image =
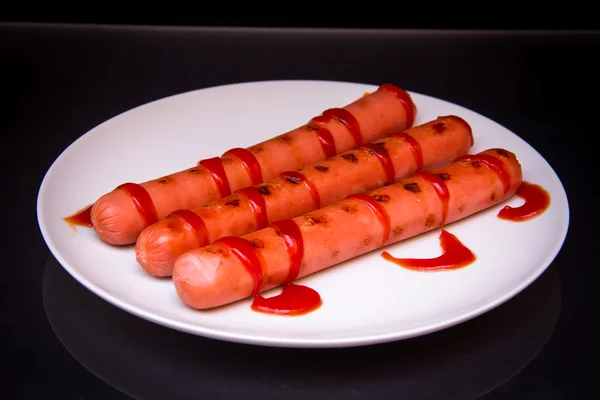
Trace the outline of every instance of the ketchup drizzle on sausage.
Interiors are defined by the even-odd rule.
[[[388,261],[392,262],[405,268],[417,271],[429,271],[452,270],[464,267],[472,263],[476,260],[475,254],[465,246],[452,234],[445,230],[441,230],[440,242],[443,253],[438,257],[427,259],[405,258],[396,258],[386,251],[382,252],[382,257]]]
[[[125,191],[129,196],[134,206],[145,221],[146,225],[150,225],[158,221],[158,218],[155,207],[149,194],[141,185],[134,183],[123,183],[116,188]]]
[[[240,261],[251,276],[253,280],[253,285],[252,296],[259,296],[260,290],[263,280],[263,273],[260,260],[255,250],[247,239],[236,236],[226,236],[215,241],[215,243],[221,243],[227,246],[230,250]]]
[[[271,226],[283,240],[290,259],[290,267],[286,283],[290,283],[298,277],[299,275],[304,255],[304,245],[300,230],[297,224],[291,219],[283,219],[285,220],[276,221],[271,224]]]
[[[249,187],[243,188],[236,191],[238,193],[243,197],[244,197],[252,209],[255,216],[257,226],[257,230],[264,228],[268,225],[268,221],[266,211],[266,204],[264,198],[255,186],[251,186]]]
[[[223,155],[231,155],[237,158],[241,162],[244,169],[246,170],[250,177],[253,185],[261,184],[263,180],[261,167],[253,153],[246,149],[242,148],[232,148],[224,153]]]
[[[183,220],[186,225],[190,229],[195,233],[198,240],[199,246],[204,246],[209,244],[208,235],[208,231],[205,224],[203,219],[197,214],[190,210],[178,210],[171,213],[170,215],[176,216]]]
[[[493,171],[498,175],[503,185],[505,195],[510,190],[511,184],[510,174],[505,165],[502,161],[495,157],[488,154],[477,154],[475,155],[466,155],[458,157],[455,161],[461,161],[480,162]]]
[[[327,158],[331,158],[337,154],[335,143],[333,136],[329,130],[325,128],[321,127],[316,131],[316,134],[321,146],[324,153]]]
[[[550,196],[548,192],[540,186],[523,181],[517,190],[516,195],[524,199],[525,203],[518,207],[512,207],[508,205],[501,209],[498,215],[499,218],[512,221],[526,221],[535,218],[544,212],[550,206]]]
[[[408,134],[404,132],[394,132],[388,136],[393,136],[398,138],[404,141],[409,147],[414,157],[416,165],[416,172],[422,171],[424,162],[423,161],[423,154],[422,149],[418,141]]]
[[[287,171],[280,174],[281,178],[293,180],[297,182],[301,182],[305,186],[309,192],[315,204],[315,209],[321,208],[321,201],[320,196],[317,189],[314,184],[307,179],[304,175],[299,172],[295,171]]]
[[[432,187],[440,199],[442,203],[442,217],[439,225],[441,226],[445,224],[447,216],[449,204],[449,192],[447,187],[444,181],[437,175],[426,171],[424,171],[419,173]]]
[[[387,150],[383,147],[377,145],[373,143],[368,143],[361,146],[360,147],[367,149],[377,158],[381,165],[385,173],[386,177],[386,181],[385,185],[392,184],[395,180],[395,172],[391,158]]]
[[[405,128],[409,128],[413,126],[415,115],[415,107],[409,94],[404,90],[400,88],[395,85],[387,83],[380,86],[379,89],[387,90],[395,94],[398,99],[401,103],[405,111],[407,121]]]
[[[382,226],[384,231],[381,246],[384,246],[387,242],[389,238],[391,229],[391,225],[390,218],[387,212],[383,206],[372,197],[369,195],[360,193],[358,194],[353,194],[346,197],[346,199],[353,199],[358,201],[364,204],[375,214]]]
[[[256,311],[272,314],[293,316],[305,314],[319,308],[322,303],[321,297],[315,290],[305,286],[292,283],[299,275],[304,255],[304,247],[300,229],[296,223],[291,219],[287,219],[273,222],[271,226],[282,238],[289,256],[290,262],[289,273],[281,293],[278,295],[267,298],[260,296],[255,296],[251,308]]]
[[[309,125],[314,124],[320,125],[330,121],[330,120],[334,119],[336,120],[345,126],[352,136],[355,142],[356,146],[361,145],[364,141],[360,127],[358,122],[354,116],[350,112],[343,108],[333,108],[325,110],[320,116],[313,117],[309,124]]]
[[[85,208],[70,216],[63,218],[63,220],[72,226],[82,226],[92,228],[93,226],[91,219],[91,210],[93,205],[89,205],[89,206]]]
[[[305,286],[293,284],[292,281],[298,277],[304,255],[303,241],[299,227],[292,219],[273,222],[271,225],[282,238],[290,259],[290,269],[282,290],[280,294],[269,298],[263,297],[260,292],[264,276],[259,257],[252,245],[246,239],[231,236],[218,239],[215,243],[219,242],[225,244],[242,263],[253,279],[253,288],[252,295],[254,299],[251,308],[255,311],[271,314],[293,316],[305,314],[319,308],[322,303],[320,295],[314,290]]]
[[[222,198],[227,196],[231,194],[229,182],[224,169],[222,161],[220,157],[211,158],[199,161],[198,164],[206,169],[210,174],[216,186],[219,193]]]

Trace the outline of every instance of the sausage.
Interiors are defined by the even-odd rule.
[[[144,229],[136,241],[135,252],[138,263],[150,274],[156,276],[170,276],[175,259],[185,251],[204,246],[224,236],[238,236],[266,227],[269,222],[298,216],[339,201],[350,194],[366,192],[386,184],[390,184],[417,171],[439,167],[468,152],[473,144],[472,132],[468,123],[458,116],[444,116],[401,132],[395,132],[385,138],[361,147],[356,147],[324,161],[313,164],[295,172],[284,172],[274,179],[251,188],[245,188],[207,206],[185,211],[178,211]]]
[[[300,169],[304,166],[333,156],[359,144],[373,141],[392,131],[411,127],[416,114],[416,108],[409,94],[393,84],[383,84],[374,92],[361,97],[342,108],[332,108],[313,118],[306,124],[293,130],[247,148],[230,149],[221,156],[199,161],[196,166],[139,184],[127,182],[100,197],[92,206],[91,219],[94,230],[101,239],[110,244],[123,245],[134,243],[143,229],[179,209],[191,209],[202,206],[227,196],[237,189],[254,185],[273,178],[283,171]]]
[[[195,309],[209,309],[237,301],[369,252],[462,219],[503,201],[514,195],[522,180],[521,166],[514,154],[506,149],[490,149],[475,155],[466,155],[443,167],[427,172],[420,172],[397,183],[379,188],[366,194],[354,194],[337,203],[291,219],[283,220],[243,236],[222,238],[207,246],[186,252],[175,261],[173,272],[173,282],[178,296],[183,303]]]

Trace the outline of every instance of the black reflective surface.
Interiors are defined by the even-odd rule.
[[[130,399],[254,398],[373,399],[390,398],[431,399],[582,399],[597,398],[598,272],[596,146],[600,62],[593,57],[600,51],[600,32],[508,32],[291,30],[13,25],[0,25],[0,85],[2,204],[4,220],[2,232],[3,276],[0,280],[0,399]],[[378,84],[390,81],[411,90],[457,103],[489,117],[521,136],[549,161],[565,185],[571,209],[571,222],[566,242],[551,266],[536,282],[512,300],[483,316],[450,329],[406,341],[352,349],[318,350],[270,349],[216,341],[176,332],[133,317],[87,292],[55,262],[38,230],[35,205],[37,193],[46,170],[68,145],[98,124],[133,107],[174,94],[221,84],[269,79],[328,79]]]

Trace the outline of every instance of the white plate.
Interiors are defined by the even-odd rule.
[[[505,204],[518,205],[523,202],[516,196],[506,202],[445,227],[477,254],[477,261],[466,268],[436,273],[412,272],[385,261],[377,250],[297,281],[319,291],[324,303],[317,311],[300,317],[281,317],[252,312],[249,299],[216,310],[201,312],[186,307],[179,300],[170,279],[154,279],[135,262],[133,247],[111,247],[100,240],[91,229],[78,228],[76,232],[62,220],[125,181],[142,182],[193,166],[198,160],[221,154],[229,148],[249,146],[299,126],[325,109],[350,103],[367,91],[377,90],[373,85],[324,81],[267,81],[228,85],[188,92],[143,105],[110,119],[82,136],[62,153],[47,172],[40,188],[37,207],[39,226],[50,251],[75,279],[105,300],[137,316],[171,328],[203,336],[236,342],[283,347],[338,347],[364,345],[408,338],[446,328],[484,313],[516,295],[540,275],[557,255],[565,239],[569,223],[568,201],[562,184],[551,167],[538,152],[512,132],[483,116],[457,105],[421,94],[410,92],[419,110],[415,124],[420,124],[442,115],[454,114],[462,117],[472,125],[475,139],[474,153],[493,147],[503,147],[515,153],[522,164],[524,180],[542,185],[552,196],[551,207],[538,218],[524,223],[507,222],[495,216]],[[440,254],[439,229],[389,246],[385,249],[397,257],[432,257]]]

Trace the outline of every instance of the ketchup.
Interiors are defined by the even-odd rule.
[[[222,161],[220,157],[211,158],[199,161],[198,164],[203,167],[208,171],[212,178],[221,197],[225,197],[231,194],[231,191],[228,179],[225,173]]]
[[[237,158],[241,162],[243,167],[249,175],[251,179],[253,185],[261,184],[263,180],[261,167],[253,153],[246,149],[242,148],[232,148],[224,153],[223,155],[231,155]]]
[[[389,215],[385,209],[376,199],[369,195],[360,193],[361,194],[353,194],[348,196],[347,199],[353,199],[359,201],[367,206],[376,216],[381,224],[383,228],[383,236],[381,246],[384,246],[387,242],[389,238],[391,229],[391,224]]]
[[[299,172],[293,171],[287,171],[280,174],[281,177],[293,183],[302,183],[306,187],[310,194],[315,204],[315,209],[321,208],[321,200],[318,191],[313,183],[306,179],[304,175]]]
[[[392,84],[383,84],[378,88],[394,93],[404,108],[407,120],[405,128],[409,128],[413,126],[415,115],[415,107],[408,93],[402,89]]]
[[[208,235],[208,231],[205,224],[203,219],[197,214],[190,210],[178,210],[171,213],[171,215],[181,218],[188,227],[190,229],[195,233],[198,240],[198,247],[204,246],[209,244]]]
[[[268,223],[266,211],[266,204],[264,198],[260,193],[258,189],[254,186],[243,188],[236,191],[243,197],[244,197],[252,209],[256,219],[257,230],[266,227]]]
[[[488,154],[479,154],[475,155],[465,155],[457,158],[455,161],[470,161],[476,163],[480,163],[491,169],[493,171],[498,175],[503,185],[504,193],[506,193],[510,190],[511,184],[510,174],[506,166],[502,161],[495,157]]]
[[[512,221],[526,221],[536,217],[543,213],[550,206],[550,196],[548,192],[540,186],[526,182],[522,182],[516,193],[516,195],[524,199],[525,203],[518,207],[505,206],[498,214],[499,218]]]
[[[314,290],[305,286],[291,283],[299,276],[304,255],[304,245],[299,227],[291,218],[274,222],[270,225],[283,240],[289,256],[290,264],[289,273],[283,285],[282,292],[278,295],[266,298],[259,294],[264,278],[260,259],[254,247],[246,239],[239,237],[224,237],[216,241],[227,245],[235,256],[240,260],[253,279],[253,288],[252,295],[254,299],[250,309],[255,311],[269,314],[293,316],[302,315],[315,310],[321,306],[322,302],[320,295]]]
[[[345,126],[352,136],[357,146],[363,143],[364,139],[358,122],[354,116],[350,112],[343,108],[333,108],[325,110],[320,116],[313,117],[308,125],[315,125],[319,126],[317,133],[321,142],[326,137],[326,133],[321,133],[325,137],[322,139],[319,135],[319,130],[324,129],[322,125],[334,119],[336,120]],[[330,137],[332,143],[333,142],[333,138],[328,130]]]
[[[408,134],[404,132],[395,132],[389,135],[391,136],[398,137],[406,143],[409,147],[415,159],[417,173],[423,169],[423,156],[422,149],[418,141]]]
[[[327,158],[331,158],[337,154],[335,143],[333,136],[329,130],[325,128],[321,127],[317,129],[316,135],[321,145],[323,151]]]
[[[140,185],[135,183],[125,183],[118,186],[117,188],[125,191],[129,196],[133,205],[145,221],[147,226],[148,226],[158,221],[158,216],[151,198],[147,191]]]
[[[359,146],[366,149],[373,153],[380,163],[385,173],[386,177],[386,185],[392,184],[395,180],[395,172],[391,158],[389,154],[385,148],[377,145],[373,143],[369,143]]]
[[[89,205],[89,206],[68,217],[63,218],[63,220],[72,226],[82,226],[92,228],[93,226],[91,219],[91,210],[93,205]]]
[[[433,188],[440,199],[442,203],[442,217],[439,226],[441,226],[445,224],[447,216],[449,203],[449,192],[447,187],[443,179],[439,176],[430,172],[424,171],[419,173]]]
[[[386,251],[382,252],[382,257],[388,261],[395,263],[405,268],[417,271],[429,271],[452,270],[464,267],[474,262],[476,258],[473,252],[466,247],[452,234],[445,230],[441,230],[440,241],[443,254],[435,258],[426,259],[404,258],[397,258],[392,256]]]

